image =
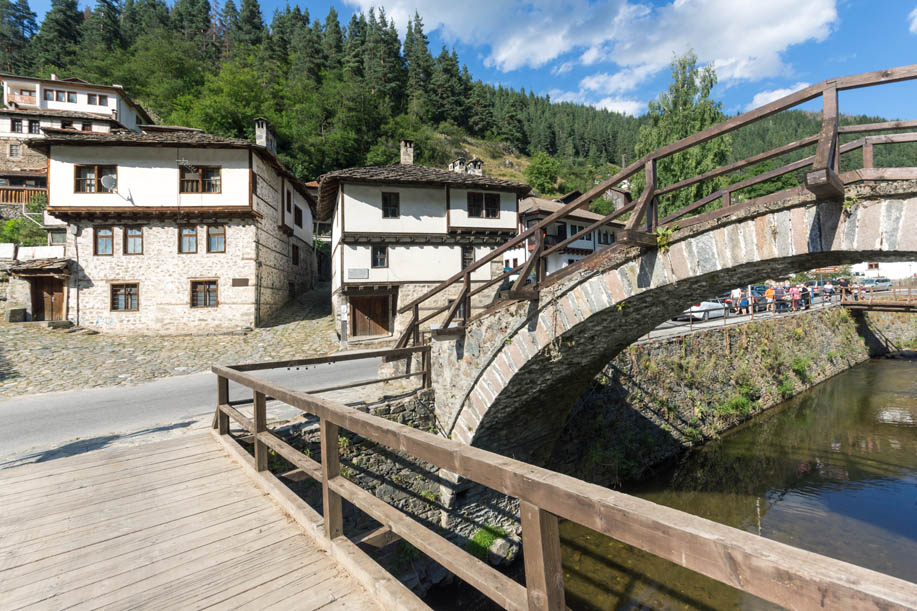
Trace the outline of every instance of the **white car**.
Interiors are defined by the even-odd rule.
[[[713,318],[727,316],[729,308],[727,303],[719,300],[713,299],[700,302],[692,306],[687,310],[673,319],[676,320],[707,320]]]
[[[893,286],[893,282],[887,278],[881,277],[876,278],[872,278],[866,279],[863,283],[864,287],[868,290],[870,288],[885,288]]]

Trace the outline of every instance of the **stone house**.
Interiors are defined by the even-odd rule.
[[[3,107],[0,112],[0,217],[12,217],[21,213],[22,205],[28,203],[37,195],[46,195],[48,159],[42,151],[28,146],[29,141],[44,137],[43,128],[54,128],[96,133],[107,133],[114,129],[128,129],[139,132],[139,125],[152,122],[147,113],[128,97],[121,86],[92,84],[77,78],[58,79],[53,73],[50,80],[0,73]],[[52,233],[51,238],[63,238],[60,233]]]
[[[551,253],[546,257],[544,274],[551,274],[599,250],[606,248],[615,242],[615,230],[623,228],[625,223],[613,221],[571,242],[559,251]],[[603,216],[585,209],[579,209],[556,221],[545,231],[544,246],[548,248],[563,241],[603,218]],[[560,209],[568,203],[574,201],[577,197],[571,197],[568,202],[533,197],[522,199],[519,204],[519,232],[521,233]],[[509,249],[503,255],[504,268],[511,269],[525,262],[535,248],[535,241],[529,239],[525,247]]]
[[[317,221],[331,223],[332,300],[338,329],[343,341],[374,339],[395,340],[402,333],[411,317],[410,312],[397,316],[397,310],[490,252],[515,234],[518,223],[518,200],[531,190],[528,185],[466,172],[466,163],[453,171],[413,165],[413,144],[402,140],[402,162],[394,165],[344,169],[320,176]],[[502,261],[498,259],[471,274],[472,284],[479,286],[502,272]],[[460,283],[420,306],[421,317],[446,304],[460,288]],[[479,293],[472,301],[472,310],[480,310],[488,304],[499,287],[495,285],[491,290]]]
[[[139,133],[121,128],[104,134],[45,128],[45,137],[31,144],[49,156],[49,205],[46,213],[64,229],[64,266],[46,274],[33,262],[17,276],[15,265],[10,268],[15,280],[30,283],[27,317],[34,320],[65,319],[86,327],[122,333],[169,333],[229,330],[259,325],[293,296],[314,286],[315,262],[312,240],[314,202],[302,183],[277,160],[273,135],[265,120],[256,120],[256,142],[215,136],[191,128],[143,125]]]

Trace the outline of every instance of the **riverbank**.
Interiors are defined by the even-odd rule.
[[[763,319],[740,326],[709,329],[685,336],[631,346],[612,361],[578,402],[565,427],[548,467],[601,485],[618,486],[626,481],[638,479],[654,466],[692,447],[698,446],[766,410],[870,358],[893,350],[913,347],[917,341],[917,315],[893,313],[853,313],[839,306],[792,317]]]

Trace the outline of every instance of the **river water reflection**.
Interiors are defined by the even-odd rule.
[[[856,367],[795,398],[624,492],[776,540],[917,583],[917,361],[874,360]],[[561,524],[567,603],[573,609],[736,609],[771,609],[773,605],[572,523]]]

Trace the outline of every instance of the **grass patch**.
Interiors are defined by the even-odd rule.
[[[809,380],[808,370],[811,364],[811,358],[807,356],[805,357],[797,357],[793,358],[790,364],[790,368],[793,372],[801,381],[806,382]]]
[[[505,536],[506,532],[501,528],[497,526],[488,524],[477,531],[469,541],[465,544],[465,550],[476,557],[482,560],[487,560],[490,548],[496,539]]]
[[[739,414],[747,414],[751,412],[754,402],[748,397],[744,395],[735,395],[714,407],[717,415],[724,416]]]
[[[792,380],[789,376],[785,376],[778,386],[777,388],[783,397],[787,397],[793,393],[794,389],[794,385]]]

